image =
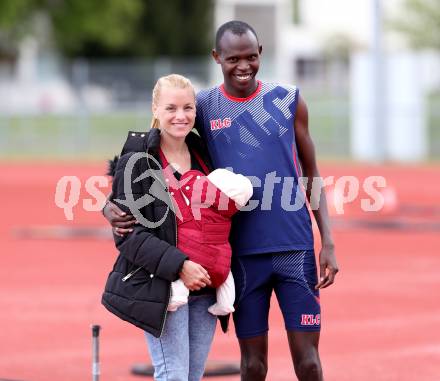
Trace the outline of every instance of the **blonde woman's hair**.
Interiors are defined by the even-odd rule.
[[[190,80],[182,75],[176,74],[169,74],[171,75],[164,76],[158,79],[153,89],[152,94],[152,105],[157,106],[161,91],[163,87],[167,87],[181,89],[187,89],[187,88],[191,89],[195,98],[195,91],[193,86]],[[151,128],[159,128],[159,120],[153,115],[151,122]]]

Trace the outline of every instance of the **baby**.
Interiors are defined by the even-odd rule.
[[[186,204],[192,208],[186,208],[183,212],[184,216],[190,209],[192,214],[198,210],[197,218],[189,219],[192,230],[192,236],[186,236],[178,242],[178,247],[191,257],[191,253],[197,253],[203,261],[207,258],[211,260],[200,264],[210,263],[206,266],[210,274],[213,285],[216,289],[216,303],[207,310],[214,315],[226,315],[234,311],[235,287],[230,265],[231,250],[228,239],[230,228],[231,219],[234,214],[249,201],[253,193],[252,185],[249,179],[243,176],[224,169],[216,169],[201,180],[208,183],[202,191],[205,200],[211,200],[209,208],[197,209],[197,199],[194,203],[193,193],[187,197],[183,194],[186,200],[191,199],[191,203]],[[171,299],[167,311],[174,311],[188,302],[189,291],[180,279],[171,283]],[[200,180],[200,176],[191,176],[187,178],[187,185],[184,189],[196,188],[197,186],[194,181]],[[210,268],[212,260],[216,261],[216,265],[224,270],[211,273]],[[182,222],[178,228],[185,229]],[[202,237],[198,240],[204,242],[198,242],[196,237]],[[198,230],[198,234],[194,234],[194,230]],[[204,204],[200,198],[200,203]],[[221,279],[222,283],[218,284]]]

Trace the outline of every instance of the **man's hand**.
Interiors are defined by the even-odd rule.
[[[180,278],[188,289],[192,291],[199,290],[204,287],[211,284],[210,277],[207,271],[200,265],[190,260],[185,260],[182,269],[180,273]]]
[[[133,231],[132,227],[136,222],[135,218],[131,215],[124,212],[116,205],[112,202],[108,201],[103,209],[103,214],[105,218],[109,221],[112,226],[113,232],[117,235],[122,237],[127,234]]]
[[[314,289],[320,289],[325,288],[329,286],[334,283],[335,277],[339,270],[336,259],[334,251],[334,245],[328,246],[323,246],[320,252],[319,258],[320,268],[320,280]]]

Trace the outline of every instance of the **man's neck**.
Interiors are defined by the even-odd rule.
[[[230,86],[226,83],[223,84],[225,92],[229,95],[233,97],[240,98],[246,98],[252,95],[257,89],[259,84],[257,80],[255,79],[252,84],[246,89],[240,90],[242,89],[237,89],[231,86]]]

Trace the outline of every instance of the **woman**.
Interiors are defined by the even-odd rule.
[[[167,170],[171,170],[171,175],[178,180],[191,169],[208,174],[210,168],[207,154],[199,137],[191,131],[195,121],[195,92],[189,80],[182,76],[173,74],[159,79],[154,87],[152,103],[153,117],[151,130],[147,133],[137,136],[138,144],[143,144],[143,153],[125,152],[116,164],[113,185],[113,201],[118,203],[125,212],[133,214],[140,223],[135,225],[132,232],[123,237],[115,235],[115,242],[120,254],[108,279],[102,301],[106,308],[121,318],[128,321],[145,330],[149,349],[155,372],[155,380],[184,380],[196,381],[202,378],[206,361],[215,331],[216,317],[208,312],[208,307],[215,303],[215,289],[211,287],[210,277],[205,268],[193,261],[177,247],[177,230],[176,206],[169,191]],[[170,298],[171,283],[180,278],[191,292],[188,303],[172,312],[167,311]]]

